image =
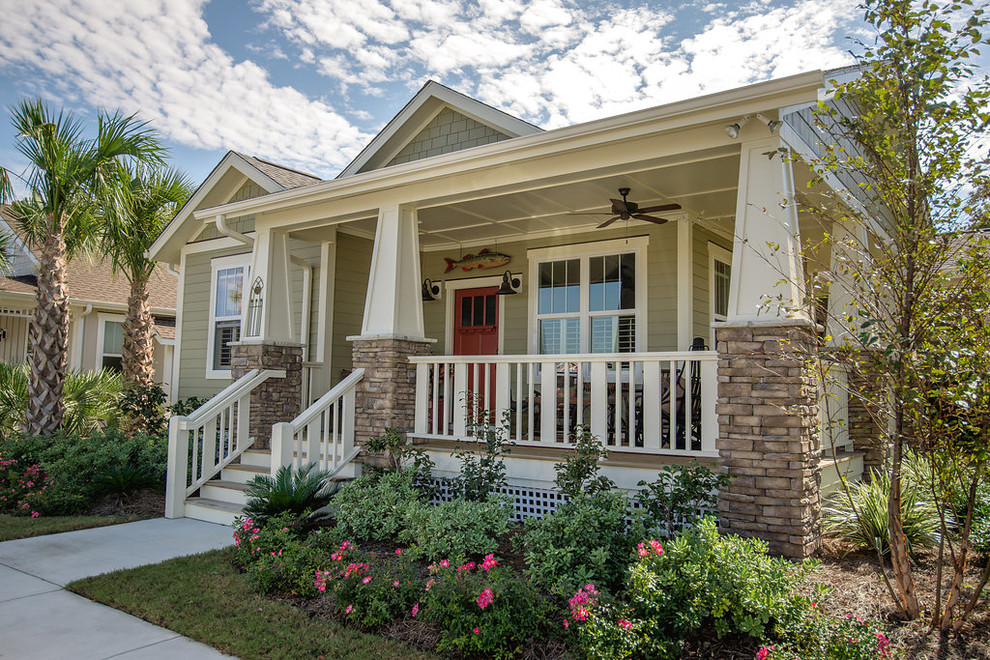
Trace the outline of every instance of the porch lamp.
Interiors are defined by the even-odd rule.
[[[782,123],[781,121],[777,120],[770,119],[761,113],[758,113],[756,116],[759,120],[767,126],[771,135],[776,135]]]
[[[503,275],[502,283],[496,293],[496,295],[513,295],[518,293],[518,290],[521,286],[521,278],[512,276],[511,271],[507,270]]]
[[[435,284],[428,278],[426,278],[423,283],[422,288],[422,300],[425,302],[429,302],[439,300],[441,294],[441,290],[439,284]]]
[[[750,120],[749,115],[742,117],[736,121],[725,126],[725,132],[728,137],[732,139],[738,139],[742,127]]]

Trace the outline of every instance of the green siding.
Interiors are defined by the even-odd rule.
[[[337,233],[336,272],[334,283],[333,335],[330,383],[338,383],[343,370],[352,368],[352,346],[346,337],[360,334],[372,254],[373,241],[341,233]]]
[[[711,322],[711,284],[709,242],[725,249],[731,253],[732,246],[730,241],[707,230],[697,226],[694,231],[693,250],[693,274],[694,284],[693,288],[694,336],[704,337],[710,348],[714,348],[713,344]]]
[[[529,340],[529,296],[532,290],[529,274],[527,249],[619,239],[628,236],[650,236],[647,251],[647,317],[646,350],[655,351],[676,350],[676,267],[676,223],[670,223],[660,226],[631,226],[628,232],[624,229],[606,230],[571,235],[564,239],[557,237],[505,243],[499,242],[497,250],[513,258],[506,268],[523,273],[523,291],[517,295],[502,297],[504,308],[503,348],[505,354],[526,354],[531,352]],[[504,270],[492,271],[455,271],[445,274],[443,257],[458,257],[456,251],[432,251],[421,254],[422,274],[435,282],[483,277],[500,276]],[[433,352],[438,354],[445,352],[446,301],[424,303],[424,323],[426,336],[438,340]],[[475,252],[475,249],[465,249],[464,253]],[[494,241],[490,248],[495,249]]]
[[[422,131],[399,152],[386,166],[391,166],[508,139],[510,137],[493,128],[457,112],[446,106],[439,114],[424,127]]]

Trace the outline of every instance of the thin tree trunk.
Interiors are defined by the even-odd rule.
[[[154,369],[153,340],[153,319],[151,312],[147,287],[148,277],[143,277],[132,280],[128,303],[128,310],[123,329],[122,366],[123,375],[128,382],[135,385],[150,385],[153,380]]]
[[[67,363],[69,308],[66,281],[66,249],[62,228],[59,223],[42,247],[37,282],[36,303],[29,335],[31,344],[28,359],[30,375],[28,386],[28,399],[25,417],[25,428],[28,435],[50,437],[61,427],[64,414],[63,387]]]

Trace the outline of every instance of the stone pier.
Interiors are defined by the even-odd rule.
[[[275,369],[286,370],[285,378],[272,378],[263,383],[252,392],[250,406],[250,435],[255,438],[253,448],[270,449],[271,431],[273,423],[292,421],[301,411],[302,365],[302,345],[295,343],[247,340],[231,343],[231,377],[236,380],[253,369]]]

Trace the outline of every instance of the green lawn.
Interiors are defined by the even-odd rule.
[[[0,514],[0,541],[5,541],[90,528],[106,526],[140,520],[143,516],[134,515],[120,516],[90,516],[86,515],[72,516],[43,516],[36,518]]]
[[[209,645],[225,653],[248,659],[287,658],[338,658],[378,660],[436,657],[400,643],[350,629],[331,622],[312,619],[304,612],[287,604],[271,601],[252,592],[247,582],[232,565],[233,549],[224,549],[85,579],[69,584],[67,588],[86,597],[124,611]]]

